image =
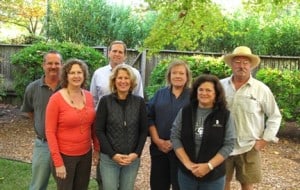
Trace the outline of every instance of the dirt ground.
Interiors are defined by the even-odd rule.
[[[263,169],[263,182],[255,186],[255,189],[260,190],[300,190],[300,182],[299,178],[300,174],[300,128],[294,123],[287,123],[285,128],[279,132],[280,141],[276,144],[270,144],[262,151]],[[19,109],[15,106],[0,104],[0,157],[15,160],[31,163],[31,159],[33,142],[35,136],[32,125],[32,121],[20,113]],[[148,139],[143,152],[141,166],[137,178],[135,190],[146,190],[150,189],[149,184],[150,161],[149,154],[149,139]],[[233,189],[241,189],[235,180],[232,184]],[[93,167],[92,178],[95,174]]]

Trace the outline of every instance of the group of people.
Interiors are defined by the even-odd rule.
[[[278,142],[276,135],[280,127],[281,115],[272,92],[266,85],[251,76],[251,72],[260,62],[260,58],[252,53],[250,48],[240,45],[230,54],[224,55],[224,62],[232,68],[232,75],[227,78],[220,80],[214,75],[202,74],[192,81],[192,74],[186,61],[176,59],[171,62],[166,73],[166,87],[159,89],[146,105],[143,96],[143,86],[139,72],[125,63],[126,57],[126,44],[121,41],[113,41],[108,48],[109,65],[95,70],[91,82],[90,91],[86,90],[88,75],[87,65],[80,59],[70,59],[63,64],[62,57],[58,51],[48,51],[43,58],[44,76],[28,85],[26,89],[21,110],[34,119],[34,127],[36,134],[33,153],[31,190],[47,189],[48,182],[51,172],[57,184],[57,189],[66,190],[83,190],[88,188],[92,164],[97,165],[97,178],[99,189],[110,190],[133,190],[140,163],[140,158],[147,136],[151,137],[150,153],[151,159],[150,184],[151,190],[186,190],[229,190],[231,182],[234,176],[240,183],[243,190],[252,190],[254,185],[262,180],[260,152],[269,142]]]

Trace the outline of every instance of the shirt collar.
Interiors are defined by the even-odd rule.
[[[109,63],[108,66],[110,71],[114,70],[113,69],[111,65],[111,63]],[[125,64],[125,62],[124,62],[120,64]]]
[[[181,94],[190,93],[190,89],[188,87],[184,87],[184,88],[180,95],[179,96],[179,97],[183,95]],[[170,94],[172,94],[172,85],[168,85],[167,87],[169,91]]]
[[[39,82],[39,86],[42,87],[48,87],[49,89],[49,87],[45,82],[45,75],[44,75],[40,78]],[[59,82],[55,89],[55,91],[58,91],[61,87],[61,82]]]
[[[42,76],[39,81],[39,86],[43,87],[41,86],[47,86],[45,82],[45,75],[42,75]]]
[[[243,85],[247,85],[252,86],[254,81],[254,79],[251,74],[249,80]],[[228,82],[229,84],[233,84],[233,75],[231,75],[230,77],[230,81],[229,79]]]

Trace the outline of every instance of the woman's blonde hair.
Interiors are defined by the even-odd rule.
[[[169,65],[166,73],[166,81],[167,85],[171,86],[171,71],[174,67],[179,66],[184,66],[186,71],[187,79],[185,86],[186,87],[190,87],[191,85],[192,80],[192,76],[189,66],[186,61],[178,59],[174,59]]]
[[[115,81],[120,70],[126,71],[129,76],[131,82],[129,92],[132,92],[133,90],[137,85],[136,77],[131,66],[124,64],[119,64],[121,65],[117,65],[113,70],[111,75],[110,76],[109,87],[112,93],[116,93],[117,91],[116,84],[115,86]]]

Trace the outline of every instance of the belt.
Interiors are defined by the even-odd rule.
[[[39,136],[37,136],[37,139],[41,140],[43,142],[47,142],[47,139]]]

